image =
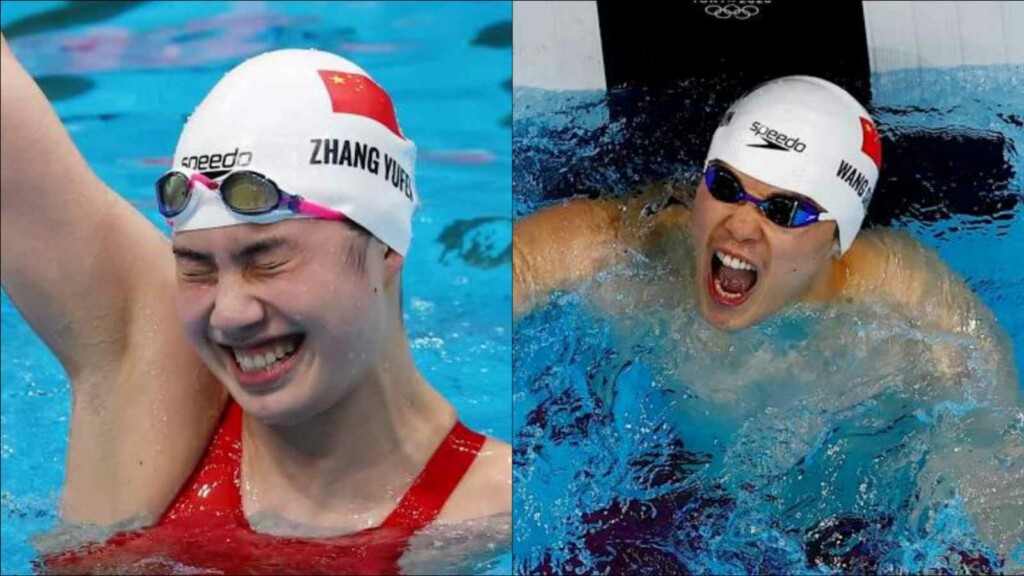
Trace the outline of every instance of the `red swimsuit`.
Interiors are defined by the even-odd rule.
[[[409,538],[434,520],[477,456],[485,438],[457,422],[392,512],[379,527],[350,535],[319,539],[280,537],[254,532],[246,520],[241,505],[240,478],[242,410],[231,401],[208,449],[185,485],[156,526],[138,531],[117,533],[102,545],[92,545],[41,559],[41,569],[48,572],[104,572],[115,568],[164,572],[189,567],[228,573],[267,574],[381,574],[399,572],[398,561],[408,545]]]

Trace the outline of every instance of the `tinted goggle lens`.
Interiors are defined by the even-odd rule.
[[[705,180],[707,188],[713,197],[720,201],[730,203],[739,203],[744,197],[742,186],[738,181],[731,173],[716,166],[709,166]]]
[[[798,199],[781,196],[774,196],[760,202],[757,207],[765,216],[768,220],[779,226],[789,228],[802,226],[816,221],[818,216],[819,212],[803,205]],[[712,165],[708,168],[705,178],[705,184],[710,194],[719,201],[730,203],[741,203],[745,197],[745,193],[742,186],[736,177],[728,171],[719,166]]]
[[[157,188],[158,206],[162,215],[169,218],[179,214],[186,206],[190,196],[190,190],[189,179],[184,175],[180,173],[169,173],[161,178],[157,183]]]
[[[761,212],[772,222],[783,227],[793,227],[795,214],[799,207],[799,203],[795,199],[781,198],[769,198],[760,205]]]
[[[233,210],[241,214],[252,215],[264,214],[277,208],[280,201],[280,197],[277,187],[268,180],[254,173],[240,172],[231,175],[222,183],[221,192],[224,202]]]

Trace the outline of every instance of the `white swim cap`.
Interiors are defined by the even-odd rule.
[[[867,111],[845,90],[825,80],[808,76],[788,76],[762,84],[735,102],[726,113],[714,134],[705,165],[712,160],[721,160],[750,176],[773,186],[801,194],[815,201],[837,221],[841,250],[845,254],[859,231],[878,178],[881,162],[881,146],[878,132]]]
[[[400,254],[406,254],[410,243],[412,215],[419,201],[414,182],[415,144],[401,133],[390,97],[364,70],[342,57],[322,51],[289,49],[270,52],[251,58],[228,72],[201,102],[184,127],[174,155],[173,170],[199,172],[214,180],[240,169],[255,171],[274,181],[285,192],[341,212]],[[173,219],[174,232],[196,230],[248,223],[266,223],[304,217],[283,209],[260,217],[245,217],[229,210],[216,193],[197,185],[188,207]]]

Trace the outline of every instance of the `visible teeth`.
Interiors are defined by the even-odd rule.
[[[247,353],[234,350],[234,357],[238,364],[244,372],[248,372],[268,369],[279,361],[295,351],[295,345],[293,341],[276,345],[273,349],[265,351],[261,353]]]
[[[720,296],[721,296],[727,299],[737,299],[743,296],[743,294],[738,294],[729,292],[724,289],[722,285],[720,280],[715,279],[715,286]]]
[[[733,257],[722,252],[716,252],[716,256],[720,259],[725,266],[735,269],[754,271],[756,270],[754,266],[738,258]]]

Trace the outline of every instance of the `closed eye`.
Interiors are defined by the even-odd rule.
[[[216,269],[209,268],[203,269],[191,268],[191,269],[179,267],[178,274],[182,281],[190,283],[205,284],[216,282],[217,274]]]
[[[208,257],[191,251],[183,250],[175,250],[175,259],[177,272],[179,276],[188,279],[194,279],[206,277],[216,273],[216,267]]]
[[[267,275],[280,273],[286,270],[290,260],[285,259],[283,260],[276,260],[254,261],[250,262],[247,267],[252,273],[261,274],[267,274]]]

